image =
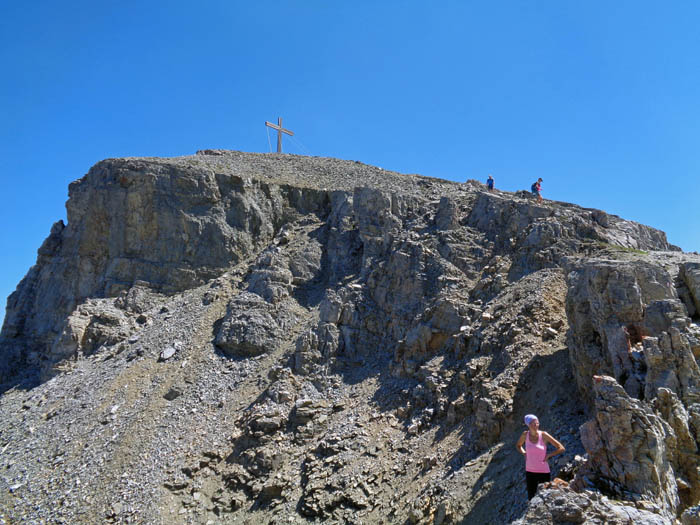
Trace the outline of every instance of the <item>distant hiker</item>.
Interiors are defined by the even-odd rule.
[[[543,180],[542,178],[538,178],[536,182],[532,184],[531,189],[532,193],[537,196],[539,201],[541,202],[543,200],[541,196],[541,183]]]
[[[487,186],[489,190],[489,191],[493,191],[494,187],[494,180],[490,173],[487,180]]]
[[[552,457],[565,451],[565,447],[545,431],[539,431],[539,419],[534,414],[529,414],[524,417],[524,421],[528,429],[522,433],[516,445],[516,449],[522,454],[526,456],[526,483],[528,495],[528,500],[532,499],[536,493],[538,484],[550,481],[550,469],[547,461]],[[553,452],[547,453],[547,443],[556,448]],[[522,448],[525,443],[525,449]]]

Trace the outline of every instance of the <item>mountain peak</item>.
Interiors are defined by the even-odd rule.
[[[698,493],[696,413],[700,372],[694,357],[700,352],[700,257],[668,244],[664,232],[597,210],[536,198],[529,192],[490,191],[477,180],[461,183],[388,171],[353,160],[205,149],[187,157],[105,159],[69,187],[67,223],[57,222],[38,252],[37,262],[10,297],[0,341],[1,414],[7,425],[5,455],[11,519],[87,522],[95,518],[173,523],[245,520],[272,524],[281,514],[299,520],[497,523],[555,523],[568,501],[579,501],[577,520],[634,513],[651,524],[691,512]],[[567,451],[549,462],[553,472],[572,482],[545,489],[528,505],[522,480],[523,459],[515,449],[525,413],[533,413]]]

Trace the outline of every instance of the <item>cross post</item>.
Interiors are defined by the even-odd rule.
[[[294,134],[293,132],[282,127],[282,118],[278,116],[278,125],[273,124],[267,121],[266,120],[265,125],[274,129],[278,131],[277,148],[277,153],[282,153],[282,133],[289,134],[287,135],[293,136]]]

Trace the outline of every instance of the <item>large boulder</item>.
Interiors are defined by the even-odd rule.
[[[296,320],[287,310],[284,303],[276,305],[267,302],[259,295],[249,292],[244,292],[236,296],[229,304],[226,315],[223,319],[215,339],[215,343],[225,354],[236,357],[248,357],[270,352],[279,347],[288,338],[288,332],[294,325]]]

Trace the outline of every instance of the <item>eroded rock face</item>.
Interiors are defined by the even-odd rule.
[[[696,312],[700,312],[700,263],[692,262],[681,264],[680,271],[680,275],[690,292],[692,300],[692,305],[688,304],[689,310],[692,316]],[[689,308],[694,305],[694,312]]]
[[[634,397],[643,399],[647,367],[654,369],[662,365],[644,357],[642,341],[649,336],[656,336],[671,330],[686,330],[690,323],[685,306],[678,296],[673,279],[665,268],[642,259],[637,261],[589,260],[573,266],[568,276],[567,312],[571,327],[569,342],[577,380],[580,387],[590,399],[591,377],[596,374],[610,374]],[[688,370],[697,366],[686,360],[684,377],[696,374]],[[647,343],[649,358],[654,352],[652,343]],[[683,352],[679,347],[677,352],[681,361]]]
[[[571,358],[577,382],[591,408],[593,418],[581,427],[581,440],[588,453],[588,461],[572,485],[576,488],[593,487],[632,505],[644,501],[647,508],[671,520],[683,513],[685,508],[696,504],[699,498],[697,413],[700,390],[700,372],[695,356],[697,352],[697,326],[694,321],[693,269],[696,263],[685,256],[667,254],[629,255],[621,260],[590,259],[569,261],[567,309],[570,325],[568,339]]]
[[[233,264],[254,254],[269,244],[281,225],[299,213],[326,214],[329,195],[323,191],[280,185],[271,186],[263,181],[228,173],[218,173],[196,158],[189,160],[135,159],[110,159],[98,163],[84,177],[70,185],[67,206],[68,226],[57,222],[39,252],[37,263],[10,297],[2,337],[7,351],[14,355],[15,370],[25,365],[24,352],[13,345],[44,355],[60,338],[64,321],[77,305],[92,297],[115,297],[138,282],[157,292],[169,294],[187,289],[220,275]],[[292,266],[297,274],[269,275],[268,282],[304,279],[314,272],[309,267],[318,256],[318,249],[303,263],[299,260]]]
[[[71,509],[86,505],[91,515],[178,523],[191,518],[225,522],[229,512],[246,521],[269,523],[284,515],[306,520],[431,523],[502,523],[527,514],[555,523],[626,515],[653,523],[683,513],[698,500],[697,447],[700,425],[695,354],[700,354],[700,327],[694,324],[696,258],[672,252],[646,255],[629,250],[671,250],[663,233],[602,212],[549,201],[539,203],[526,193],[487,192],[479,182],[461,184],[388,172],[359,163],[327,159],[212,151],[176,159],[123,159],[104,161],[71,186],[68,225],[57,223],[39,251],[38,261],[10,299],[0,343],[2,379],[14,381],[22,370],[72,363],[83,377],[65,374],[37,386],[37,395],[1,411],[8,419],[8,463],[3,479],[32,477],[32,492],[13,502],[12,519],[42,522],[40,493],[68,500],[58,518],[77,523]],[[512,451],[524,413],[539,412],[545,427],[568,446],[559,466],[583,451],[578,432],[587,408],[592,419],[582,430],[590,458],[575,480],[586,492],[541,499],[526,511],[521,458]],[[77,452],[65,455],[65,477],[55,482],[54,462],[21,459],[40,442],[52,451],[74,441]],[[119,495],[85,492],[89,486],[120,486]],[[135,492],[123,472],[139,472],[144,485]],[[85,379],[99,398],[92,406],[80,388]],[[590,378],[598,373],[613,376],[599,392]],[[599,494],[610,492],[626,502],[612,504]]]
[[[610,242],[626,234],[623,245],[635,248],[669,248],[662,233],[609,216],[602,227],[584,210],[573,207],[548,208],[531,200],[504,199],[502,194],[467,193],[431,202],[430,190],[422,191],[418,178],[395,179],[397,175],[348,162],[343,176],[325,168],[326,159],[311,161],[289,157],[293,164],[264,163],[262,157],[206,152],[198,156],[175,159],[111,159],[100,162],[69,188],[68,225],[58,222],[40,250],[36,264],[9,299],[3,334],[4,346],[20,369],[23,365],[23,351],[10,347],[14,344],[41,354],[55,344],[67,316],[89,297],[115,297],[140,281],[156,292],[171,294],[220,276],[226,269],[275,243],[284,243],[283,226],[305,216],[328,217],[326,238],[302,247],[281,265],[271,256],[249,281],[251,290],[270,300],[283,295],[293,281],[296,285],[320,275],[323,246],[330,260],[331,281],[353,272],[359,262],[363,278],[372,284],[371,296],[390,317],[398,314],[405,319],[427,305],[420,295],[434,294],[435,278],[444,273],[445,285],[474,275],[487,244],[476,236],[464,235],[463,221],[505,250],[517,253],[509,278],[557,264],[560,256],[579,250],[582,235]],[[348,326],[342,335],[349,350],[377,343]],[[371,329],[400,339],[404,336],[386,320]],[[443,232],[427,251],[425,228],[433,225]]]
[[[133,316],[129,316],[113,305],[113,301],[105,300],[92,300],[78,307],[67,320],[65,328],[56,344],[52,348],[52,352],[60,359],[72,358],[78,355],[88,355],[98,350],[101,345],[110,346],[125,340],[139,328]]]
[[[654,503],[670,517],[675,517],[679,500],[672,460],[672,456],[678,445],[676,435],[664,419],[642,405],[639,401],[632,399],[614,379],[606,376],[596,376],[593,382],[595,395],[595,417],[581,428],[581,440],[589,455],[587,470],[595,483],[600,485],[609,484],[611,490],[627,491]]]

